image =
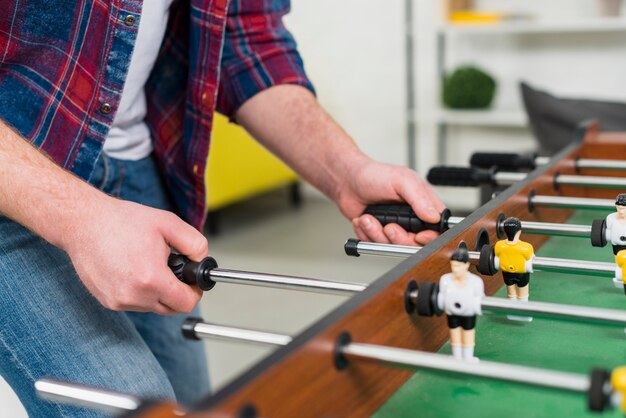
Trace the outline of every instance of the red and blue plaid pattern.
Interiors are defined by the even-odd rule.
[[[260,91],[277,84],[298,84],[314,90],[305,73],[294,40],[282,23],[282,18],[289,10],[289,0],[230,0],[185,0],[175,0],[172,5],[168,29],[159,56],[147,85],[148,114],[146,120],[152,134],[156,157],[182,216],[199,229],[203,225],[206,213],[204,174],[208,155],[214,110],[232,116],[245,101]],[[86,179],[90,177],[119,103],[138,28],[128,16],[140,17],[142,0],[1,0],[0,5],[0,118],[12,125],[37,147],[49,154],[58,164]],[[112,111],[108,113],[104,103],[110,105]]]

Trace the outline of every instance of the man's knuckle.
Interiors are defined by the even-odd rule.
[[[151,276],[145,275],[138,279],[137,284],[137,288],[142,292],[149,292],[153,291],[156,287],[157,280],[156,280]]]

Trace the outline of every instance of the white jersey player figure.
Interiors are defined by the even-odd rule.
[[[626,194],[619,194],[616,198],[615,204],[616,212],[610,214],[606,217],[605,226],[605,238],[607,243],[610,242],[613,248],[614,255],[617,255],[621,251],[626,249]],[[618,274],[616,270],[616,275],[614,280],[616,287],[622,287],[623,283],[621,271]]]
[[[439,309],[446,313],[450,334],[452,353],[455,358],[474,361],[479,360],[474,356],[476,315],[482,315],[481,304],[484,294],[484,283],[480,277],[469,272],[470,264],[467,249],[459,247],[452,255],[450,263],[451,267],[451,272],[440,277],[437,301]]]
[[[626,193],[624,194],[619,194],[616,198],[615,204],[616,212],[608,215],[606,219],[606,226],[605,233],[606,241],[611,243],[613,247],[614,256],[620,251],[626,249]]]

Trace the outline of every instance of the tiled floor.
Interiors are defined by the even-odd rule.
[[[364,283],[371,282],[400,261],[398,259],[361,257],[357,259],[344,256],[343,242],[353,234],[350,224],[331,203],[321,198],[309,198],[300,209],[292,209],[287,203],[287,195],[282,191],[232,207],[222,214],[221,235],[209,239],[212,254],[223,268],[294,275]],[[203,297],[202,308],[205,320],[220,324],[255,328],[289,334],[297,334],[344,301],[345,297],[221,284]],[[206,344],[213,388],[217,389],[269,353],[271,349],[247,345],[209,340]],[[0,404],[5,415],[15,418],[27,417],[8,387],[0,380]]]
[[[211,252],[224,268],[297,275],[368,284],[400,261],[396,259],[362,257],[357,259],[346,256],[343,251],[343,244],[347,238],[354,236],[350,224],[329,201],[318,199],[309,199],[300,210],[294,210],[285,204],[285,198],[280,192],[233,208],[224,215],[223,234],[209,240]],[[219,285],[203,298],[202,307],[205,319],[216,323],[255,328],[290,334],[296,334],[345,301],[345,297],[299,292],[228,285]],[[268,353],[270,349],[223,342],[209,341],[207,345],[213,386],[218,388]]]

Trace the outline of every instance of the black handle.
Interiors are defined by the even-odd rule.
[[[218,265],[215,259],[211,257],[207,257],[199,262],[194,262],[190,260],[185,256],[180,254],[171,253],[168,259],[168,265],[177,278],[184,283],[191,285],[197,285],[204,291],[212,290],[216,283],[211,279],[210,274],[211,270],[216,269]]]
[[[488,169],[495,167],[499,169],[510,169],[514,170],[523,169],[532,169],[536,168],[535,160],[537,156],[534,154],[526,155],[510,153],[489,153],[479,152],[473,154],[470,160],[470,164],[472,167]]]
[[[410,206],[405,204],[376,204],[367,207],[363,214],[368,214],[373,216],[384,226],[391,223],[398,224],[407,231],[416,233],[427,230],[431,230],[443,233],[448,229],[448,225],[447,221],[451,214],[449,209],[445,209],[441,214],[441,220],[437,223],[428,223],[423,221],[418,217]]]
[[[495,170],[489,170],[467,167],[458,167],[436,166],[428,170],[427,179],[433,185],[467,187],[476,187],[482,184],[490,184],[495,185],[494,180],[494,176]]]

